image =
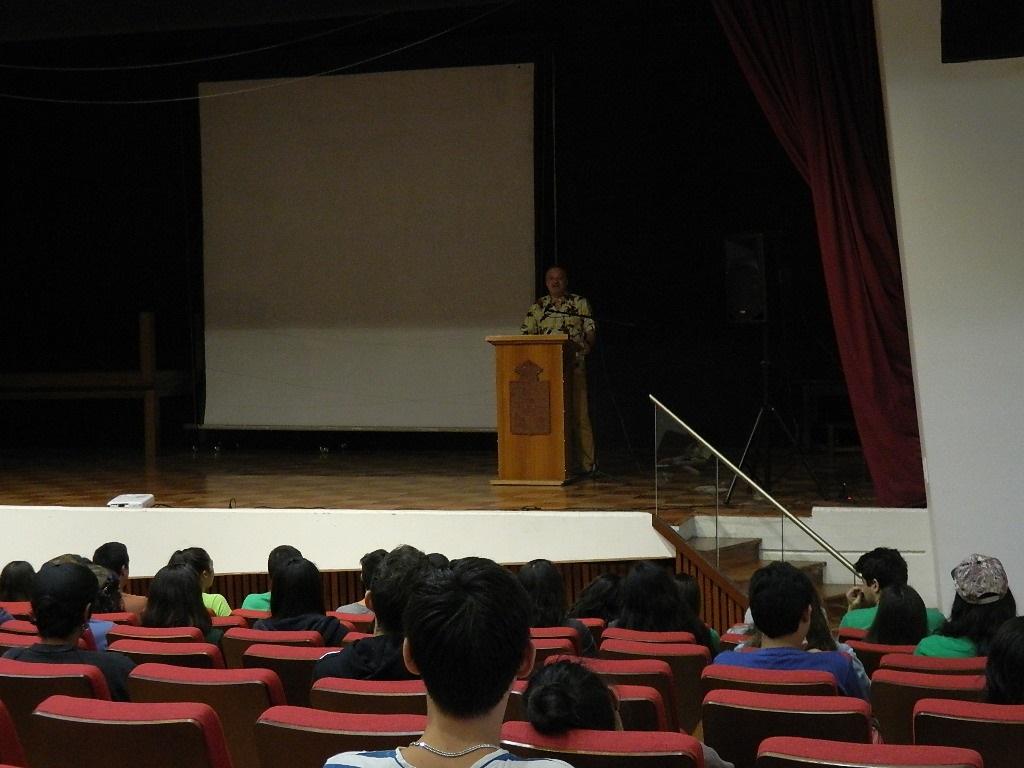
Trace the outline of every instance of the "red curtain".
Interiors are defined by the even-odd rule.
[[[895,221],[871,0],[713,0],[715,10],[742,70],[777,137],[811,188],[826,284],[843,369],[860,438],[879,504],[886,506],[925,506],[925,490]]]

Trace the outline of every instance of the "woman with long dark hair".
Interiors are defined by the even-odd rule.
[[[994,636],[987,658],[986,669],[986,700],[990,703],[1024,705],[1024,617],[1014,617],[1003,624]]]
[[[597,654],[593,637],[588,628],[577,620],[568,618],[566,612],[564,583],[561,574],[555,565],[546,559],[535,559],[521,567],[517,575],[519,581],[525,589],[530,598],[532,606],[531,627],[572,627],[577,633],[582,654],[589,656]]]
[[[183,564],[166,566],[157,571],[150,585],[146,607],[141,616],[141,625],[147,627],[195,627],[201,630],[206,642],[218,644],[223,631],[213,627],[210,616],[202,600],[198,576],[192,568]]]
[[[916,645],[929,634],[927,620],[927,609],[921,597],[913,588],[906,584],[893,584],[882,589],[879,595],[878,610],[865,638],[870,643],[897,645]]]
[[[675,580],[667,569],[647,561],[640,561],[633,566],[623,581],[622,588],[622,610],[616,626],[629,629],[658,632],[681,631],[691,632],[698,643],[708,648],[711,653],[715,653],[711,633],[683,599]]]
[[[0,600],[16,602],[30,601],[32,586],[36,572],[32,565],[25,561],[11,561],[0,571]]]
[[[253,629],[282,631],[313,630],[322,634],[326,646],[340,646],[347,631],[335,617],[325,615],[321,575],[315,564],[304,558],[292,558],[276,571],[271,596],[271,617],[255,622]]]
[[[582,590],[567,615],[572,618],[601,618],[608,624],[617,619],[621,608],[621,575],[613,573],[606,573],[595,578]]]
[[[228,616],[231,612],[231,608],[223,595],[208,592],[214,583],[215,575],[213,560],[206,550],[200,547],[190,547],[185,549],[174,551],[167,565],[186,565],[193,569],[198,577],[202,602],[211,616]]]

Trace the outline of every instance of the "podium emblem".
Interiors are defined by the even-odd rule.
[[[550,434],[551,429],[550,418],[550,382],[538,380],[543,369],[531,360],[527,360],[513,369],[519,380],[509,382],[510,390],[509,405],[510,433],[517,435],[537,435]]]

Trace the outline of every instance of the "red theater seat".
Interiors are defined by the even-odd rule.
[[[502,725],[502,746],[518,757],[562,759],[575,768],[675,768],[701,768],[703,761],[701,743],[689,735],[674,732],[601,731],[577,729],[560,736],[546,736],[536,731],[528,722],[510,721]]]
[[[19,647],[29,647],[39,642],[39,636],[0,632],[0,657],[8,650]]]
[[[656,632],[626,629],[615,627],[610,627],[603,631],[602,640],[611,639],[640,642],[694,644],[696,640],[693,634],[685,631],[665,632]]]
[[[161,642],[174,642],[191,643],[204,642],[204,637],[202,631],[195,627],[181,627],[165,628],[134,626],[121,624],[113,627],[107,634],[108,647],[116,641],[127,639]]]
[[[573,627],[545,627],[543,628],[530,628],[530,635],[533,640],[541,640],[562,639],[569,640],[572,644],[572,653],[578,656],[582,653],[579,633]]]
[[[405,746],[422,735],[426,725],[426,717],[419,715],[368,715],[341,713],[294,706],[279,706],[268,709],[259,719],[254,732],[262,766],[322,766],[329,757],[340,752],[382,750]]]
[[[713,664],[709,664],[702,672],[702,694],[706,696],[709,691],[717,689],[730,689],[769,693],[795,695],[837,695],[836,683],[832,674],[826,671],[808,670],[791,670],[757,669]]]
[[[121,639],[108,646],[108,652],[120,653],[129,657],[137,664],[150,663],[148,662],[196,668],[217,669],[224,669],[224,661],[220,650],[216,645],[202,642],[170,642],[129,639]]]
[[[10,615],[17,619],[27,619],[31,617],[32,613],[31,605],[30,601],[0,601],[0,608],[7,611]]]
[[[137,666],[131,673],[127,684],[133,702],[200,702],[208,705],[216,712],[221,723],[234,766],[258,766],[259,760],[253,736],[253,729],[258,718],[267,708],[285,703],[283,688],[275,673],[266,669],[198,669],[161,664],[148,663]]]
[[[885,654],[881,660],[879,669],[891,669],[931,674],[957,674],[977,676],[984,675],[988,657],[950,658],[918,656],[907,654]]]
[[[332,616],[354,628],[355,631],[372,635],[375,629],[375,623],[376,619],[374,613],[357,614],[332,611],[328,611],[327,615]]]
[[[245,609],[238,608],[231,611],[230,615],[240,617],[246,621],[246,626],[250,626],[260,620],[270,618],[270,611]]]
[[[233,768],[217,714],[208,705],[199,703],[125,703],[52,696],[42,703],[33,714],[28,751],[32,768],[127,768],[136,766],[150,768]]]
[[[838,642],[847,643],[851,640],[864,641],[867,635],[868,630],[859,628],[849,627],[840,627],[837,632],[837,638]]]
[[[218,629],[225,630],[235,627],[247,628],[249,626],[247,622],[243,617],[235,615],[230,615],[226,616],[217,616],[211,617],[212,626]]]
[[[595,647],[599,646],[605,629],[607,625],[604,619],[598,618],[585,617],[576,619],[581,623],[588,628],[593,638]]]
[[[69,696],[110,700],[110,693],[106,680],[98,668],[92,665],[35,663],[0,658],[0,700],[5,704],[17,731],[24,741],[32,712],[40,703],[51,695],[60,694]]]
[[[705,743],[716,750],[723,759],[733,762],[737,768],[753,768],[761,740],[778,735],[828,738],[839,741],[870,743],[872,736],[871,708],[863,699],[840,696],[783,695],[722,689],[711,691],[703,701],[703,735]]]
[[[5,705],[0,700],[0,761],[5,765],[24,768],[27,764],[24,752],[12,718]]]
[[[335,652],[337,649],[320,646],[295,646],[256,644],[248,647],[243,654],[243,668],[263,668],[273,670],[282,682],[286,703],[295,706],[308,707],[313,670],[317,661],[325,654]]]
[[[1024,763],[1024,705],[1005,705],[937,699],[924,699],[917,702],[914,709],[914,743],[920,745],[936,745],[961,747],[975,750],[983,757],[985,768],[1016,768]]]
[[[221,645],[224,655],[225,663],[228,668],[242,668],[244,651],[251,645],[260,644],[313,646],[324,646],[323,636],[317,631],[286,631],[260,630],[236,627],[227,630],[221,640]]]
[[[123,611],[121,612],[94,613],[91,618],[98,621],[109,621],[118,624],[123,624],[135,626],[139,625],[139,616],[131,612]]]
[[[809,768],[813,767],[832,768],[984,768],[981,756],[971,750],[942,747],[900,746],[880,744],[856,744],[809,738],[773,737],[761,743],[755,768]]]
[[[964,701],[982,701],[984,696],[984,677],[943,674],[939,675],[903,671],[891,669],[880,669],[873,675],[870,695],[873,712],[878,721],[878,726],[883,742],[887,744],[913,744],[913,714],[916,703],[921,699],[932,698],[952,699]]]
[[[38,631],[34,622],[26,619],[12,619],[0,625],[0,630],[6,633],[38,636]]]
[[[310,704],[314,708],[337,712],[372,714],[410,714],[427,715],[426,688],[421,680],[386,681],[368,680],[357,680],[331,677],[321,679],[315,682],[310,692]]]
[[[879,667],[882,657],[888,654],[913,654],[916,646],[908,645],[895,645],[871,643],[860,640],[851,640],[846,643],[852,648],[863,665],[866,673],[869,677],[873,675],[874,671]]]
[[[538,638],[531,638],[536,654],[535,657],[535,667],[543,665],[548,658],[555,656],[569,656],[576,659],[580,658],[575,652],[576,647],[571,640],[563,638],[552,638],[548,639]]]

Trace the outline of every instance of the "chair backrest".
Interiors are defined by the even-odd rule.
[[[846,643],[855,651],[858,659],[862,662],[866,674],[870,677],[879,666],[882,658],[887,654],[913,654],[917,646],[907,645],[895,645],[871,643],[861,640],[851,640]]]
[[[670,732],[602,731],[577,729],[558,736],[546,736],[536,731],[528,722],[510,721],[502,725],[501,745],[519,757],[560,759],[577,768],[621,768],[625,766],[643,768],[697,768],[703,764],[701,743],[689,735]]]
[[[981,754],[986,768],[1017,768],[1024,760],[1024,705],[1005,705],[937,699],[924,699],[917,702],[914,709],[914,743],[920,745],[954,746],[972,749]]]
[[[561,627],[539,627],[530,629],[530,637],[535,640],[565,639],[570,641],[572,645],[572,653],[578,656],[582,653],[579,633],[572,627],[559,626]]]
[[[602,642],[599,653],[602,658],[613,659],[638,659],[653,658],[666,661],[672,670],[676,691],[675,701],[680,728],[691,734],[701,719],[701,672],[710,661],[710,652],[703,646],[688,644],[640,642],[605,638]]]
[[[879,669],[893,669],[933,674],[956,674],[977,676],[984,675],[988,657],[947,658],[920,656],[899,653],[901,654],[887,654],[882,657]]]
[[[374,612],[364,613],[347,613],[335,611],[329,611],[326,615],[333,616],[339,620],[352,626],[355,631],[370,634],[374,632],[376,618]]]
[[[260,620],[270,618],[270,610],[257,610],[236,608],[231,611],[230,615],[240,617],[246,621],[246,626],[250,626]]]
[[[774,735],[821,737],[842,741],[870,743],[872,734],[871,709],[863,699],[841,696],[787,695],[720,689],[709,692],[703,702],[703,735],[705,743],[716,750],[724,760],[733,762],[736,768],[753,768],[761,740]]]
[[[308,707],[313,670],[317,661],[324,655],[337,649],[320,646],[294,646],[263,644],[249,645],[243,655],[243,668],[263,668],[272,670],[277,674],[283,686],[286,703],[295,706]]]
[[[277,706],[266,710],[256,723],[255,736],[262,766],[322,766],[328,758],[340,752],[382,750],[404,746],[421,736],[426,725],[426,717],[419,715],[367,715],[343,713],[293,706]]]
[[[342,639],[342,647],[346,647],[355,644],[357,641],[374,636],[372,634],[355,631],[348,631]]]
[[[921,699],[936,698],[976,701],[983,701],[985,678],[977,676],[917,673],[891,669],[880,669],[873,675],[870,695],[872,707],[884,744],[913,744],[913,713],[915,704]]]
[[[702,699],[710,691],[716,689],[730,689],[769,693],[797,695],[837,695],[835,679],[830,672],[817,670],[793,670],[759,669],[727,665],[709,664],[702,672]]]
[[[233,765],[238,767],[259,765],[259,759],[253,736],[253,728],[260,715],[269,707],[285,704],[283,688],[276,674],[268,669],[199,669],[152,663],[136,666],[129,676],[128,687],[132,702],[200,702],[208,705],[216,712],[221,724]]]
[[[245,649],[252,645],[262,644],[318,646],[324,646],[323,636],[318,632],[312,630],[290,631],[260,630],[236,627],[226,630],[220,642],[227,668],[242,668]]]
[[[25,754],[13,720],[3,701],[0,701],[0,762],[4,765],[10,765],[22,767],[27,766]]]
[[[663,703],[667,725],[666,730],[679,731],[679,710],[676,700],[677,695],[675,680],[670,665],[666,661],[650,658],[628,659],[597,659],[553,656],[548,659],[547,664],[566,659],[581,663],[600,677],[609,685],[618,686],[645,686],[657,691]]]
[[[587,617],[576,619],[581,623],[588,628],[594,641],[594,646],[598,647],[600,643],[607,624],[605,620],[597,617]]]
[[[618,699],[618,711],[625,731],[670,731],[666,707],[661,694],[655,689],[649,686],[637,685],[613,685],[612,688]]]
[[[821,766],[827,768],[912,768],[916,766],[934,768],[985,768],[980,755],[972,750],[942,747],[844,743],[814,738],[771,737],[761,743],[755,768],[808,768]]]
[[[80,699],[63,696],[52,696],[42,703],[32,715],[33,723],[27,748],[32,768],[66,768],[71,765],[81,768],[120,768],[130,766],[144,766],[148,768],[231,768],[231,762],[220,723],[213,709],[202,703],[131,703]]]
[[[627,629],[615,627],[609,627],[602,633],[602,640],[612,639],[641,642],[664,643],[684,643],[693,644],[697,642],[693,633],[685,631],[659,632]]]
[[[847,643],[851,640],[860,641],[866,640],[865,639],[869,630],[855,627],[840,627],[837,632],[837,641],[840,642]]]
[[[544,664],[547,658],[554,656],[571,656],[579,658],[575,651],[575,645],[571,640],[564,638],[530,638],[535,650],[535,667]]]
[[[127,611],[119,612],[95,613],[90,618],[100,621],[109,621],[118,624],[123,624],[135,626],[139,626],[139,618],[138,614]]]
[[[12,648],[25,647],[29,647],[39,642],[39,637],[32,635],[28,635],[13,633],[0,632],[0,657],[8,650]]]
[[[32,616],[31,601],[0,601],[0,608],[7,611],[10,615],[16,618],[22,618],[26,619]]]
[[[215,616],[211,617],[212,626],[218,629],[225,630],[235,627],[247,628],[249,624],[243,617],[235,615],[229,615],[227,616]]]
[[[37,636],[38,632],[37,626],[34,622],[27,619],[12,619],[0,625],[3,632],[14,634]]]
[[[426,688],[421,680],[386,681],[345,679],[332,677],[319,679],[314,683],[310,692],[310,704],[314,708],[337,712],[374,714],[413,714],[426,715]]]
[[[149,662],[196,668],[223,669],[225,665],[220,649],[216,645],[202,642],[169,642],[132,639],[120,639],[108,646],[108,652],[120,653],[130,658],[137,664]]]
[[[751,639],[751,635],[746,633],[730,633],[728,632],[720,636],[720,651],[733,650],[739,645],[746,642]]]
[[[193,627],[174,627],[170,628],[156,627],[147,627],[119,624],[110,629],[107,634],[108,645],[120,640],[127,639],[166,642],[176,642],[191,643],[204,641],[203,634],[199,628]]]
[[[56,664],[29,662],[0,658],[0,698],[6,706],[17,731],[24,742],[29,726],[31,712],[50,695],[61,694],[69,696],[110,700],[109,688],[105,678],[96,666],[81,664]]]

